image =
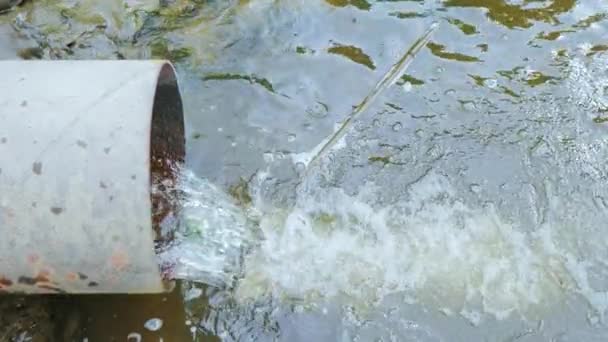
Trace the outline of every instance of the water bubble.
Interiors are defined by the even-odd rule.
[[[577,48],[581,53],[585,55],[589,53],[591,50],[593,46],[591,43],[587,42],[583,42],[577,46]]]
[[[444,95],[449,96],[454,96],[456,93],[457,92],[453,89],[449,89],[445,91],[444,94]]]
[[[163,325],[163,321],[161,319],[157,318],[152,318],[145,322],[144,326],[147,330],[152,331],[157,331],[161,329]]]
[[[443,73],[445,70],[445,68],[441,66],[439,66],[435,69],[436,73]]]
[[[470,187],[470,191],[474,193],[479,193],[481,190],[481,186],[478,184],[471,184]]]
[[[403,126],[402,126],[401,122],[395,122],[397,123],[393,124],[392,129],[393,131],[397,132],[401,130]]]
[[[223,132],[223,128],[222,127],[218,127],[217,130],[219,132]]]
[[[409,92],[411,91],[413,87],[411,83],[409,82],[405,82],[402,87],[405,92]]]
[[[320,102],[317,102],[310,106],[306,109],[306,113],[313,117],[318,118],[322,118],[327,116],[329,107],[325,104]]]
[[[188,301],[201,297],[203,293],[203,290],[195,287],[185,291],[184,298],[185,301]]]
[[[600,318],[598,316],[594,315],[588,315],[587,319],[588,319],[589,324],[593,326],[597,325],[600,321]]]
[[[142,337],[141,334],[133,332],[127,335],[127,341],[130,342],[140,342],[142,341]]]
[[[460,311],[460,315],[467,320],[468,320],[471,325],[475,327],[479,326],[482,320],[482,315],[477,311],[470,311],[463,309]]]
[[[296,139],[296,135],[294,134],[289,134],[287,138],[287,141],[290,142],[294,142]]]
[[[274,161],[274,153],[272,152],[264,152],[263,154],[263,158],[266,163],[270,163]]]
[[[498,84],[498,81],[495,79],[487,79],[484,81],[484,85],[491,89],[495,89]]]
[[[306,165],[302,162],[297,162],[295,165],[296,172],[299,174],[302,174],[306,169]]]
[[[462,104],[463,108],[468,111],[472,111],[476,110],[476,106],[474,102],[470,101],[468,101]]]
[[[451,309],[447,308],[442,308],[438,310],[440,311],[439,312],[446,316],[451,316],[453,315],[453,311]]]
[[[231,147],[236,147],[238,144],[234,136],[228,136],[227,138],[230,142]]]

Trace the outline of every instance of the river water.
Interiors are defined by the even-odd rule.
[[[75,337],[93,340],[125,340],[129,334],[142,334],[144,340],[307,341],[604,341],[608,336],[608,258],[606,226],[608,211],[607,155],[608,93],[608,5],[595,0],[455,0],[433,1],[302,0],[196,1],[61,1],[40,0],[0,16],[0,58],[169,58],[177,64],[186,107],[191,198],[190,228],[203,225],[206,200],[224,203],[231,231],[212,224],[202,231],[217,239],[199,241],[221,258],[208,259],[201,273],[181,275],[209,283],[183,281],[171,296],[66,299],[48,304],[57,315],[77,317],[64,323]],[[367,110],[357,117],[337,145],[313,164],[305,165],[395,62],[436,21],[440,26],[397,83],[385,90]],[[157,332],[144,328],[145,321],[158,317],[165,323]],[[38,326],[29,326],[13,336],[34,336]]]

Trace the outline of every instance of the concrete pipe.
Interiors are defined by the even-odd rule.
[[[155,243],[159,238],[159,224],[171,211],[164,198],[151,191],[154,181],[176,178],[174,164],[184,161],[185,143],[182,104],[174,69],[168,62],[157,61],[1,61],[0,69],[0,293],[158,293],[165,289],[155,252]]]

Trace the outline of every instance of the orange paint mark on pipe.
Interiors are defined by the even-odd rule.
[[[40,270],[35,278],[36,282],[43,282],[50,283],[51,281],[51,274],[52,272],[48,269],[44,268]]]
[[[9,287],[13,285],[13,282],[9,279],[4,276],[0,275],[0,288],[5,287]]]
[[[51,282],[49,278],[44,276],[39,275],[33,279],[36,281],[34,282],[39,283],[47,283]]]
[[[129,257],[127,253],[121,250],[118,250],[113,253],[110,259],[111,265],[115,270],[122,271],[129,265]]]
[[[39,255],[34,253],[35,254],[29,254],[27,257],[27,259],[28,263],[33,264],[37,263],[40,259],[40,257]]]

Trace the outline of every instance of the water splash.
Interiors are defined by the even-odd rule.
[[[361,309],[373,307],[389,295],[402,294],[408,303],[419,303],[450,314],[456,313],[478,324],[485,313],[502,320],[513,314],[531,318],[542,316],[565,300],[569,293],[579,293],[586,297],[601,317],[607,304],[600,298],[604,293],[591,290],[589,283],[592,259],[580,260],[580,252],[567,241],[578,227],[554,227],[546,225],[525,231],[503,220],[492,205],[473,209],[459,199],[455,190],[445,177],[431,173],[410,189],[408,199],[386,206],[379,207],[370,202],[367,193],[378,190],[367,184],[357,196],[348,196],[340,188],[324,189],[301,196],[294,208],[264,208],[262,214],[237,207],[231,198],[207,181],[187,172],[180,185],[190,200],[184,207],[175,242],[159,253],[163,264],[170,267],[172,277],[207,283],[219,287],[234,287],[233,293],[238,302],[245,303],[263,298],[276,298],[288,303],[306,303],[310,305],[328,300],[355,306]]]
[[[520,231],[513,225],[503,221],[490,204],[484,208],[471,208],[458,199],[452,186],[441,176],[430,174],[410,190],[410,199],[384,207],[376,207],[365,199],[366,188],[357,197],[349,196],[339,189],[328,189],[302,198],[292,210],[280,210],[264,215],[260,223],[265,239],[246,259],[245,270],[236,292],[241,299],[253,299],[269,295],[275,298],[289,298],[313,302],[321,298],[331,298],[361,307],[373,306],[389,294],[402,293],[413,302],[419,302],[448,312],[463,313],[488,313],[501,320],[513,313],[524,315],[537,313],[562,300],[566,289],[574,285],[572,276],[566,269],[566,259],[572,252],[559,249],[551,227],[544,227],[534,232]]]
[[[219,287],[231,286],[241,268],[241,261],[242,255],[253,240],[253,227],[245,211],[238,207],[228,195],[205,179],[198,177],[188,170],[179,170],[180,174],[178,183],[166,191],[173,194],[172,200],[176,201],[178,195],[181,208],[178,215],[178,219],[168,224],[174,235],[170,244],[161,246],[158,252],[161,268],[165,270],[168,277],[176,279],[185,279],[202,282]]]
[[[170,266],[175,277],[235,288],[231,293],[240,304],[271,297],[271,302],[314,304],[329,301],[368,309],[394,294],[402,295],[408,303],[418,303],[449,315],[458,314],[477,326],[488,315],[498,320],[514,316],[537,320],[564,304],[573,296],[580,296],[588,302],[593,321],[603,320],[608,308],[608,292],[603,286],[608,280],[606,238],[597,224],[606,212],[599,184],[594,190],[599,199],[582,198],[581,187],[600,183],[606,177],[604,172],[589,173],[591,183],[582,183],[576,170],[593,169],[605,150],[605,138],[594,148],[584,148],[585,135],[575,142],[586,152],[564,160],[574,152],[568,147],[557,151],[554,171],[562,180],[544,179],[543,219],[533,223],[517,222],[516,217],[505,218],[491,200],[474,206],[462,196],[462,189],[443,173],[430,170],[403,190],[404,194],[395,202],[380,204],[375,197],[388,184],[365,184],[353,195],[338,187],[317,186],[313,177],[299,191],[294,205],[290,207],[272,206],[257,195],[254,186],[252,208],[245,209],[236,205],[233,199],[205,180],[186,171],[179,186],[184,192],[187,200],[180,218],[175,243],[161,253],[163,263]],[[586,103],[595,98],[593,108],[604,106],[597,87],[583,86],[593,84],[588,67],[574,59],[566,84]],[[479,195],[479,185],[466,188]],[[536,182],[535,175],[530,175],[529,182]]]

